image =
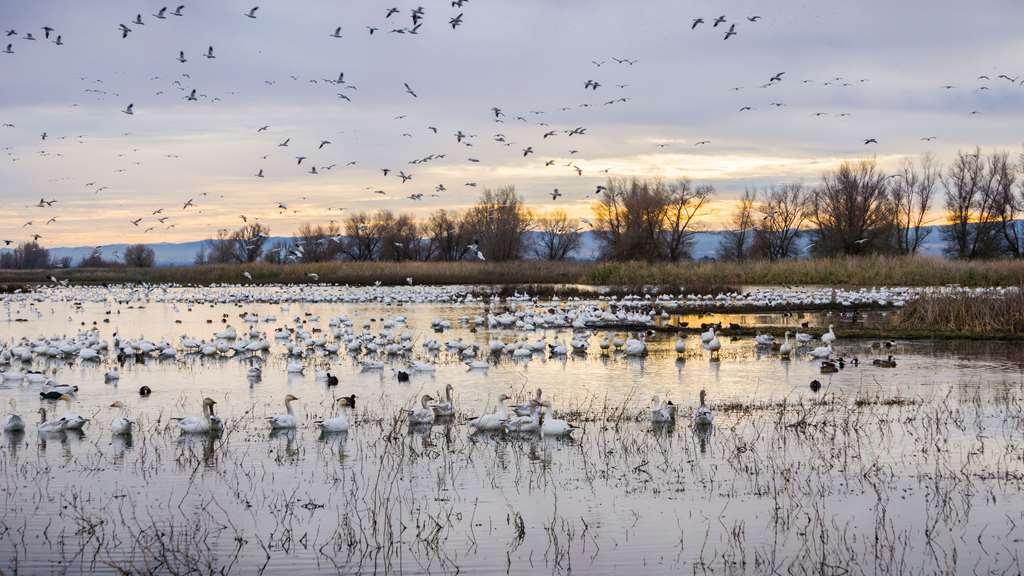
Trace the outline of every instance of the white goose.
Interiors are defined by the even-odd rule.
[[[676,418],[677,408],[671,401],[661,402],[658,396],[652,397],[652,403],[650,411],[650,418],[653,423],[665,423],[674,422]]]
[[[66,423],[63,418],[54,420],[47,421],[47,413],[45,408],[41,407],[38,411],[40,415],[40,421],[37,428],[40,433],[52,433],[63,432],[66,428]]]
[[[542,392],[541,388],[538,388],[535,393],[535,397],[525,402],[513,407],[514,413],[518,416],[530,416],[534,410],[541,402]]]
[[[509,433],[534,433],[540,431],[541,427],[541,407],[538,403],[533,409],[530,415],[525,416],[521,415],[510,418],[505,425],[505,431]]]
[[[569,435],[578,428],[565,420],[553,418],[550,401],[541,403],[542,411],[542,418],[541,431],[544,436],[564,436]]]
[[[717,335],[713,335],[711,340],[708,341],[705,345],[706,349],[710,352],[712,360],[715,360],[719,358],[719,352],[721,348],[721,343]]]
[[[822,359],[827,359],[831,357],[833,351],[830,345],[827,345],[814,348],[810,351],[810,355],[815,358]]]
[[[287,394],[284,400],[287,414],[282,415],[272,416],[267,418],[272,429],[294,429],[297,425],[297,420],[294,415],[291,403],[299,398],[291,394]]]
[[[109,406],[112,408],[118,408],[122,410],[122,414],[119,416],[114,418],[111,423],[111,431],[113,435],[118,436],[130,435],[132,432],[132,428],[133,422],[125,416],[125,406],[119,401],[115,401]]]
[[[700,337],[702,343],[706,344],[712,341],[715,337],[715,330],[712,325],[706,332],[701,333]]]
[[[686,351],[686,344],[684,339],[682,335],[679,335],[676,340],[675,345],[675,351],[678,355],[683,355]]]
[[[789,340],[790,332],[786,331],[784,336],[784,340],[783,344],[779,347],[779,352],[782,359],[789,359],[792,353],[793,347]]]
[[[340,397],[337,401],[341,408],[337,416],[314,423],[320,427],[323,432],[345,432],[349,430],[350,426],[350,411],[353,405],[354,395],[350,397]]]
[[[429,424],[433,423],[435,417],[435,413],[433,409],[430,405],[431,401],[436,400],[428,394],[421,397],[421,407],[409,411],[409,422],[411,425],[424,424]]]
[[[468,421],[467,425],[475,431],[497,431],[502,430],[509,418],[507,409],[505,402],[510,398],[505,394],[498,395],[498,406],[496,412],[483,415]]]
[[[829,346],[836,340],[836,336],[833,330],[833,325],[830,323],[828,332],[822,335],[821,341],[828,346]]]
[[[81,430],[89,420],[75,413],[68,411],[63,414],[61,418],[65,423],[65,430]],[[69,409],[71,405],[71,398],[65,394],[61,399],[68,402]]]
[[[176,417],[171,419],[176,421],[181,432],[191,434],[205,434],[222,430],[223,426],[222,420],[214,414],[213,406],[217,403],[212,398],[203,398],[203,416]]]
[[[694,416],[694,422],[699,426],[709,426],[713,421],[714,416],[709,406],[707,406],[705,402],[706,398],[706,392],[702,389],[700,392],[700,404],[697,409]]]
[[[17,414],[12,411],[15,410],[16,406],[14,399],[12,398],[9,403],[11,407],[12,413],[7,416],[4,421],[2,426],[4,432],[17,432],[24,431],[25,427],[24,420]]]
[[[447,384],[445,390],[445,401],[434,405],[432,407],[435,417],[439,417],[441,418],[453,416],[455,412],[452,396],[453,388],[452,384]]]

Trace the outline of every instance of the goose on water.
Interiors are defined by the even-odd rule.
[[[454,415],[455,409],[452,398],[453,386],[449,383],[445,389],[445,401],[434,405],[432,407],[435,417],[444,418]]]
[[[109,406],[112,408],[118,408],[122,410],[122,414],[119,416],[114,418],[111,423],[111,431],[114,436],[122,436],[131,434],[133,422],[124,414],[125,408],[123,404],[119,401],[115,401]]]
[[[432,396],[426,394],[421,397],[421,407],[409,411],[409,420],[410,424],[428,424],[433,423],[436,414],[430,404],[431,401],[435,400]]]
[[[4,432],[17,432],[25,430],[25,424],[20,415],[12,412],[5,418],[2,426]],[[15,409],[15,404],[13,399],[11,399],[10,404],[12,411]]]
[[[171,419],[177,421],[180,432],[191,434],[205,434],[219,431],[223,429],[223,422],[219,417],[214,414],[214,405],[217,403],[212,399],[207,397],[203,399],[203,416],[176,417]]]
[[[833,325],[829,324],[829,331],[822,335],[821,340],[825,345],[829,346],[836,340],[836,336],[833,329]]]
[[[505,425],[505,431],[509,433],[534,433],[541,430],[541,404],[536,404],[529,415],[518,415],[509,419]]]
[[[286,414],[282,415],[272,416],[267,418],[272,429],[294,429],[297,425],[297,421],[294,415],[291,403],[299,398],[291,394],[286,394],[284,401],[286,409]]]
[[[354,394],[348,397],[340,397],[337,401],[340,407],[338,415],[332,418],[316,421],[315,424],[325,432],[346,432],[350,427],[350,411],[355,405],[356,396]]]
[[[510,398],[505,394],[498,395],[498,405],[495,413],[485,414],[467,421],[467,425],[475,431],[493,432],[502,430],[505,424],[509,419],[507,408],[505,402]]]
[[[37,428],[40,433],[51,433],[62,432],[67,429],[66,427],[66,423],[63,418],[47,421],[47,410],[42,406],[38,411],[40,415],[40,421]]]
[[[551,406],[551,402],[544,402],[540,404],[542,409],[541,422],[541,431],[544,436],[564,436],[569,435],[578,428],[574,425],[563,419],[557,419],[553,417]]]
[[[658,396],[652,397],[652,403],[650,411],[650,418],[653,423],[665,423],[674,422],[676,418],[677,408],[671,401],[661,402]]]
[[[790,332],[786,330],[783,344],[780,346],[779,353],[782,359],[789,359],[791,356],[793,348],[790,342],[789,338]]]
[[[525,402],[515,406],[513,408],[514,413],[518,416],[530,416],[533,412],[535,407],[539,406],[541,402],[542,392],[542,388],[536,388],[535,397]]]
[[[702,426],[710,425],[713,421],[713,413],[709,406],[706,403],[706,392],[702,388],[699,399],[700,403],[695,413],[694,418],[695,424]]]

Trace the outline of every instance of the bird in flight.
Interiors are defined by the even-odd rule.
[[[699,25],[705,22],[703,18],[696,18],[692,20],[691,30],[695,29],[698,25]]]
[[[877,139],[873,138],[869,138],[864,140],[864,145],[874,144],[878,144],[878,143]]]
[[[418,97],[416,93],[413,90],[408,83],[403,83],[405,88],[405,92],[409,94],[413,97],[416,98]]]
[[[724,40],[728,40],[731,36],[735,36],[737,34],[735,30],[735,24],[732,24],[729,29],[726,33],[724,39]]]
[[[259,6],[253,6],[249,11],[244,14],[249,18],[254,19],[256,18],[256,13],[259,9]]]
[[[133,103],[129,103],[126,108],[121,111],[125,114],[129,115],[133,115],[134,113],[133,108],[134,104]]]

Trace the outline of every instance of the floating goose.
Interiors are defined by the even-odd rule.
[[[61,418],[65,424],[64,430],[81,430],[89,420],[89,419],[72,412],[65,412]],[[59,399],[68,402],[69,409],[71,405],[71,397],[66,395]]]
[[[455,410],[452,397],[453,387],[451,384],[447,384],[445,390],[445,401],[434,405],[432,407],[435,417],[449,417],[454,415]]]
[[[789,359],[791,355],[793,347],[790,343],[789,338],[790,332],[786,331],[784,337],[784,341],[779,350],[780,355],[782,359]]]
[[[16,432],[23,431],[25,428],[24,420],[17,414],[12,412],[5,419],[3,423],[3,432]],[[15,402],[12,397],[10,404],[12,411],[15,409]]]
[[[114,418],[111,423],[111,433],[116,436],[130,435],[132,432],[132,421],[124,415],[125,407],[120,401],[115,401],[109,406],[112,408],[118,408],[122,410],[122,414],[119,416]]]
[[[527,416],[531,415],[536,407],[540,405],[542,396],[542,389],[538,387],[533,398],[512,408],[514,412],[517,416]]]
[[[650,418],[653,423],[665,423],[674,422],[676,418],[677,408],[671,401],[661,402],[658,396],[653,396],[650,414]]]
[[[348,397],[340,397],[337,402],[341,408],[339,414],[332,418],[314,422],[325,432],[346,432],[350,427],[350,423],[349,412],[355,405],[356,396],[354,394]]]
[[[541,430],[541,405],[537,404],[532,409],[529,415],[518,415],[509,419],[505,426],[505,431],[509,433],[534,433]]]
[[[179,428],[183,433],[196,434],[206,434],[212,432],[217,432],[223,429],[223,423],[221,419],[214,414],[214,405],[217,403],[212,399],[207,397],[203,399],[203,416],[195,416],[172,418],[172,420],[176,420]]]
[[[502,430],[509,418],[507,409],[505,402],[510,398],[505,394],[498,395],[498,406],[496,412],[483,415],[468,421],[467,425],[475,431],[482,431],[489,432]]]
[[[291,394],[287,394],[284,400],[286,411],[285,415],[272,416],[267,418],[272,429],[294,429],[298,425],[291,406],[291,402],[299,399]]]
[[[421,407],[410,411],[409,416],[409,422],[411,425],[420,424],[426,424],[433,423],[435,416],[435,412],[429,403],[435,399],[429,395],[423,395],[421,399]]]
[[[41,407],[38,411],[40,415],[40,421],[37,428],[40,433],[50,433],[61,432],[67,429],[66,427],[66,423],[63,418],[54,420],[47,421],[47,412],[45,408]]]
[[[705,332],[701,333],[700,339],[702,343],[706,344],[712,341],[715,337],[715,330],[713,326]]]
[[[679,355],[684,354],[686,350],[685,340],[682,335],[679,335],[676,340],[675,345],[675,352]]]
[[[700,392],[700,403],[695,413],[694,418],[695,424],[699,426],[709,426],[713,421],[713,414],[711,409],[705,404],[706,396],[706,392],[702,389]]]
[[[830,345],[836,340],[836,336],[833,330],[833,325],[829,324],[829,331],[822,335],[821,340],[825,345]]]
[[[541,403],[542,413],[541,420],[542,418],[541,431],[544,436],[564,436],[569,435],[578,428],[565,420],[553,418],[550,401]]]
[[[823,346],[817,347],[811,350],[810,353],[812,357],[820,359],[826,359],[830,358],[833,352],[832,347],[827,345]]]

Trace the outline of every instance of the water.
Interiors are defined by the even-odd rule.
[[[677,358],[674,334],[653,334],[645,358],[600,353],[601,331],[589,335],[589,352],[560,359],[537,354],[527,363],[502,356],[488,371],[469,371],[453,351],[426,352],[424,340],[511,341],[521,332],[460,324],[461,316],[487,315],[486,303],[209,303],[188,305],[183,298],[107,300],[77,298],[7,301],[4,341],[72,334],[95,325],[102,336],[175,341],[183,334],[208,339],[227,322],[243,333],[253,326],[267,333],[305,318],[304,328],[334,340],[328,319],[341,314],[379,333],[385,318],[406,317],[392,332],[410,331],[416,340],[411,355],[390,358],[384,371],[362,371],[352,355],[310,354],[305,375],[288,374],[281,340],[262,356],[263,379],[249,382],[247,355],[211,358],[180,352],[174,359],[127,360],[116,384],[103,383],[112,355],[97,363],[36,358],[31,366],[80,389],[72,402],[42,402],[39,384],[3,382],[0,398],[12,400],[29,425],[25,434],[8,435],[0,460],[0,568],[29,573],[101,572],[368,573],[673,573],[711,569],[716,572],[913,573],[1018,570],[1024,520],[1024,353],[1016,342],[897,342],[892,350],[843,339],[841,318],[821,314],[716,316],[745,325],[837,325],[837,353],[863,362],[827,376],[804,354],[788,362],[756,348],[749,337],[723,343],[720,362],[710,362],[696,335],[687,337],[687,353]],[[523,399],[539,386],[563,415],[582,427],[570,439],[471,435],[462,420],[494,409],[498,393]],[[440,395],[452,384],[459,415],[453,424],[411,431],[399,416],[424,394]],[[181,436],[169,418],[200,413],[200,399],[211,396],[228,429],[217,438]],[[355,426],[345,435],[322,435],[312,422],[334,413],[335,397],[354,393],[358,397]],[[38,434],[34,425],[40,405],[59,415],[68,408],[91,419],[83,433]],[[681,409],[675,426],[653,429],[645,414],[652,394],[672,399]],[[283,396],[295,394],[299,429],[271,434],[264,417],[284,412]],[[130,438],[111,437],[112,401],[122,401],[138,428]],[[689,421],[701,388],[717,412],[713,428],[695,430]],[[394,373],[411,359],[437,363],[437,373],[412,373],[409,382],[399,383]],[[531,331],[529,339],[570,340],[571,329]],[[313,375],[329,366],[342,382],[331,389]],[[874,368],[869,360],[892,353],[898,367]],[[245,324],[242,312],[276,316],[276,321]],[[453,325],[441,335],[431,330],[430,322],[443,317]],[[711,316],[671,318],[697,325]],[[814,378],[824,385],[816,395],[807,386]],[[154,390],[148,398],[136,393],[143,384]]]

